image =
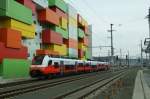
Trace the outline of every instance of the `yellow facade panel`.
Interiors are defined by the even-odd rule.
[[[82,59],[81,57],[80,60],[86,60],[85,55]]]
[[[86,20],[82,20],[82,25],[86,26],[87,28],[88,26],[88,24]]]
[[[35,36],[35,29],[36,29],[35,25],[30,25],[23,23],[19,21],[17,21],[13,19],[4,19],[0,21],[0,27],[10,28],[20,31],[22,33],[22,37],[29,38],[34,38]]]
[[[84,47],[84,43],[80,43],[79,41],[78,46],[78,48],[83,50],[84,52],[87,48],[85,45]]]
[[[67,54],[67,46],[65,44],[61,45],[51,44],[50,45],[46,45],[45,44],[44,49],[54,51],[59,53],[59,55],[66,56]]]
[[[71,17],[69,17],[69,25],[71,25],[77,27],[77,20]]]
[[[68,22],[67,19],[66,19],[62,17],[61,16],[60,23],[61,27],[66,30],[67,30],[68,26]]]

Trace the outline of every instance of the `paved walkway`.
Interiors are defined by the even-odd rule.
[[[23,78],[11,79],[2,79],[0,76],[0,84],[15,83],[16,82],[25,81],[33,79],[29,77],[27,78]]]
[[[137,74],[137,76],[135,82],[134,90],[132,99],[150,99],[150,89],[147,84],[144,78],[143,71],[141,70],[139,70]]]

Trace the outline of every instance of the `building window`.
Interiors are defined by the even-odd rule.
[[[35,32],[36,37],[37,36],[37,32]]]
[[[28,57],[30,57],[30,54],[28,52]]]
[[[36,21],[34,19],[34,24],[36,24]]]
[[[40,42],[40,50],[42,48],[42,44]]]
[[[42,38],[42,34],[40,32],[40,40]]]

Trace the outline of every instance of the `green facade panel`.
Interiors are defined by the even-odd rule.
[[[52,26],[51,29],[58,33],[59,33],[64,37],[62,38],[68,39],[69,37],[68,30],[65,30],[60,27],[56,26]]]
[[[0,16],[3,17],[9,17],[25,23],[28,24],[32,24],[33,23],[32,14],[32,10],[24,6],[13,0],[1,0],[0,7]]]
[[[88,49],[87,51],[86,49],[85,54],[86,59],[90,59],[90,53]]]
[[[3,64],[0,64],[0,75],[1,77],[3,72],[2,65]]]
[[[4,59],[1,65],[0,66],[0,75],[5,79],[20,78],[29,77],[29,72],[30,64],[31,64],[28,60],[18,59]]]
[[[78,36],[79,38],[83,38],[85,35],[84,31],[79,28],[78,29]]]
[[[68,6],[67,5],[63,0],[48,0],[50,8],[52,6],[56,6],[57,7],[66,13],[67,13]]]

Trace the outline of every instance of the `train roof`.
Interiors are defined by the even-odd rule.
[[[50,57],[47,55],[45,56],[44,56],[43,60],[42,65],[46,65],[47,64],[49,60],[59,61],[60,63],[60,61],[69,62],[75,63],[76,62],[81,63],[85,63],[98,64],[108,64],[110,62],[106,62],[94,61],[89,61],[81,60],[71,59],[57,58]]]

